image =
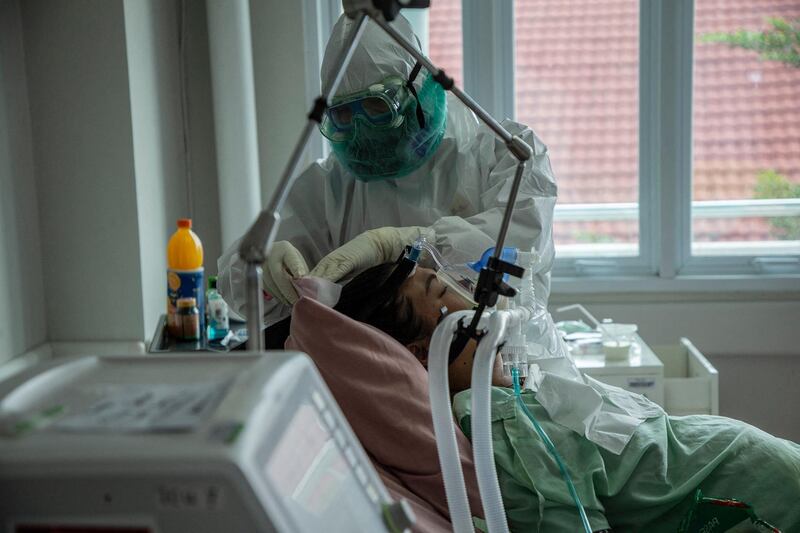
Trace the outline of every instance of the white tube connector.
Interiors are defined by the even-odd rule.
[[[524,326],[523,316],[518,320],[513,320],[508,329],[507,339],[501,350],[504,376],[510,377],[512,368],[517,368],[521,377],[527,377],[528,349]],[[508,305],[508,310],[520,310],[512,300]]]
[[[509,331],[508,339],[502,350],[504,375],[511,376],[511,368],[517,368],[521,377],[527,377],[530,351],[525,333],[527,322],[535,316],[537,305],[535,298],[535,290],[533,282],[533,273],[540,257],[534,252],[519,252],[517,264],[522,265],[528,265],[522,278],[515,298],[508,306],[510,310],[518,310],[520,315],[518,320],[513,318]]]

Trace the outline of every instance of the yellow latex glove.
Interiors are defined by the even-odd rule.
[[[308,275],[308,267],[302,255],[289,241],[277,241],[273,245],[271,250],[262,267],[262,280],[265,290],[271,295],[283,303],[291,305],[295,303],[299,297],[292,283],[293,279]]]
[[[323,278],[335,282],[340,280],[352,273],[358,273],[370,267],[396,260],[405,246],[414,242],[420,235],[424,235],[430,242],[434,236],[433,231],[429,228],[418,226],[409,227],[386,227],[368,230],[325,256],[311,271],[309,275]]]

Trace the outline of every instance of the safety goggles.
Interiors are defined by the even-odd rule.
[[[356,121],[361,120],[368,123],[375,128],[391,128],[399,126],[403,121],[404,117],[402,112],[410,99],[404,81],[398,77],[392,77],[372,86],[341,101],[336,102],[327,109],[320,126],[320,130],[324,136],[333,141],[347,140],[352,134]]]
[[[365,90],[345,97],[336,101],[327,109],[320,125],[320,130],[324,136],[332,141],[342,141],[352,138],[355,124],[359,120],[364,121],[376,129],[395,128],[403,123],[405,110],[412,101],[417,101],[416,115],[421,129],[426,123],[413,83],[421,69],[421,64],[417,63],[412,70],[407,81],[395,75],[372,85]]]

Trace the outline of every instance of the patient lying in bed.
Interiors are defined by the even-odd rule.
[[[658,414],[642,422],[619,454],[612,453],[573,430],[553,421],[531,391],[524,391],[523,399],[555,444],[566,463],[594,530],[675,532],[689,510],[698,487],[708,496],[739,499],[752,505],[760,517],[785,531],[800,531],[800,446],[772,436],[744,423],[723,417],[709,416],[674,417]],[[492,431],[497,472],[509,522],[512,531],[581,531],[580,519],[557,466],[536,433],[530,421],[519,410],[497,358],[493,380]],[[408,348],[422,364],[426,365],[431,336],[446,307],[449,312],[468,308],[466,304],[438,281],[431,270],[420,268],[397,288],[388,293],[379,289],[388,278],[395,265],[386,263],[363,272],[345,287],[336,310],[380,329]],[[464,433],[470,437],[470,380],[475,344],[468,345],[448,370],[455,414]]]

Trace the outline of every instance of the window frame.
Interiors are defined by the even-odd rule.
[[[555,286],[593,292],[601,279],[606,290],[633,287],[636,291],[687,290],[798,290],[800,278],[800,254],[760,256],[756,255],[701,256],[692,254],[692,130],[694,31],[694,0],[640,0],[639,5],[639,222],[639,254],[632,257],[557,257],[553,271]],[[507,112],[514,109],[514,0],[493,1],[462,0],[465,90],[495,116],[516,116]],[[578,206],[562,206],[562,211],[574,209]]]
[[[303,33],[304,45],[304,84],[306,101],[311,105],[321,94],[321,86],[320,73],[326,45],[333,28],[342,12],[342,5],[341,0],[302,0]],[[330,147],[316,127],[305,150],[307,164],[327,156],[330,152]]]
[[[694,38],[694,0],[639,0],[639,13],[639,252],[637,256],[598,258],[587,257],[557,258],[553,270],[553,289],[563,293],[636,292],[800,291],[800,253],[762,257],[754,255],[692,256],[692,106]],[[499,118],[515,118],[515,72],[514,0],[462,0],[462,26],[464,89],[492,115]],[[339,0],[303,0],[306,31],[306,91],[310,101],[319,94],[319,67],[329,31],[341,11]],[[320,138],[311,146],[312,157],[318,157],[327,153]],[[557,206],[557,210],[570,210],[578,206]]]

